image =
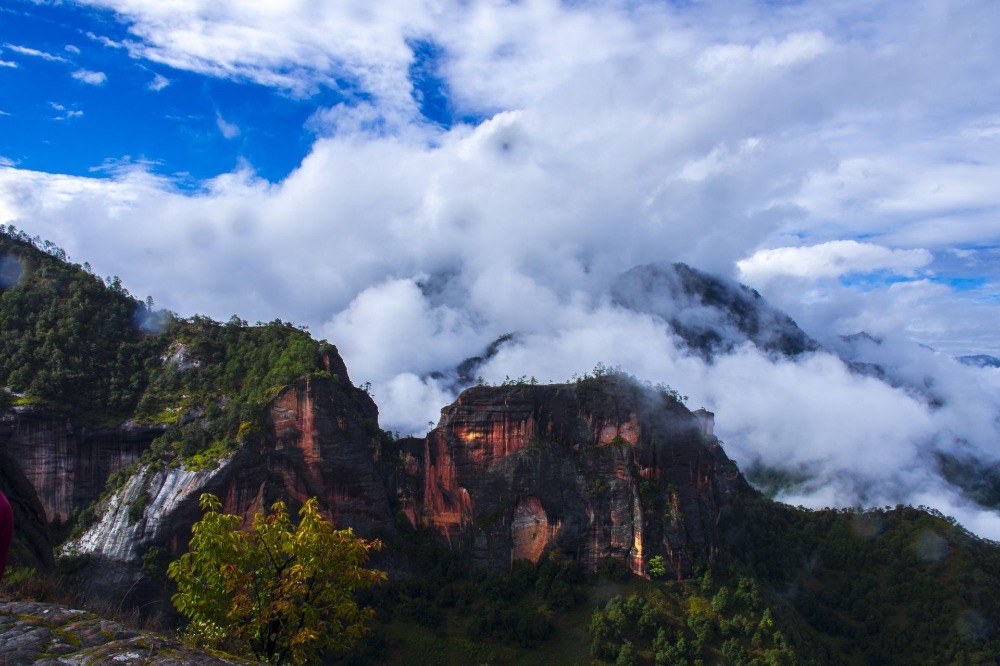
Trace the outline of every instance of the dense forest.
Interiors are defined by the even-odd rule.
[[[170,312],[154,310],[152,297],[141,302],[124,289],[118,276],[103,278],[93,275],[88,264],[71,264],[62,249],[0,224],[0,388],[0,400],[7,405],[39,405],[54,413],[65,414],[84,427],[112,427],[130,418],[140,424],[159,424],[169,426],[156,451],[160,454],[176,453],[187,459],[213,449],[216,456],[235,443],[239,437],[259,427],[260,409],[282,388],[301,376],[329,376],[323,356],[337,351],[331,344],[315,341],[305,330],[279,320],[252,326],[234,315],[225,325],[200,315],[183,320]],[[182,371],[191,365],[200,368],[195,374]],[[180,418],[196,412],[199,418]]]
[[[148,374],[163,340],[143,324],[152,323],[151,306],[132,297],[117,278],[102,279],[92,274],[89,265],[70,264],[64,252],[50,243],[31,238],[10,226],[0,229],[0,377],[0,382],[17,396],[5,396],[19,404],[38,403],[49,405],[89,424],[113,424],[131,414],[145,386]]]
[[[1000,547],[977,538],[936,512],[904,506],[863,511],[837,510],[808,511],[757,497],[735,503],[724,516],[726,548],[692,580],[641,579],[628,574],[620,563],[609,560],[598,573],[585,573],[556,551],[537,567],[518,561],[506,572],[471,571],[426,534],[412,533],[395,545],[419,565],[416,573],[377,591],[370,600],[379,611],[375,632],[351,663],[465,663],[473,657],[489,663],[570,664],[729,664],[738,665],[995,664],[1000,657],[996,626],[1000,605],[993,592],[1000,578]]]
[[[375,563],[393,564],[389,583],[363,592],[358,600],[376,611],[371,633],[352,653],[337,658],[345,663],[692,664],[1000,664],[1000,548],[929,509],[900,506],[870,509],[808,511],[757,496],[733,500],[719,518],[722,546],[691,580],[668,580],[653,566],[651,580],[632,576],[618,560],[607,560],[599,572],[588,572],[556,549],[535,566],[520,560],[501,572],[471,567],[429,533],[398,519],[399,534]],[[72,264],[61,249],[10,227],[0,227],[0,410],[42,408],[92,428],[110,427],[126,420],[164,427],[144,460],[207,466],[259,428],[262,409],[281,389],[300,377],[334,377],[325,359],[336,348],[283,321],[251,325],[235,316],[224,324],[204,317],[179,318],[129,294],[118,278],[94,276],[87,265]],[[35,573],[15,567],[15,573],[0,589],[0,597],[46,589],[29,583]],[[72,570],[64,568],[65,583],[72,583]],[[393,447],[392,438],[383,433],[383,446]]]

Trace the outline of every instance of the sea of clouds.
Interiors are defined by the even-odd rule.
[[[981,535],[1000,540],[1000,513],[974,505],[938,475],[936,452],[994,462],[1000,454],[1000,370],[959,365],[952,356],[1000,352],[1000,194],[1000,81],[994,70],[1000,47],[1000,7],[992,2],[627,3],[531,1],[516,3],[406,2],[284,5],[220,1],[102,0],[83,4],[113,9],[133,34],[121,56],[262,86],[302,98],[348,77],[368,94],[364,101],[316,109],[307,127],[316,138],[300,166],[280,182],[265,182],[247,163],[188,192],[140,164],[97,179],[20,170],[11,159],[0,161],[0,220],[57,243],[101,274],[119,274],[129,289],[183,315],[293,320],[338,345],[356,383],[371,381],[385,429],[422,435],[454,395],[453,368],[506,333],[516,335],[477,371],[489,383],[522,376],[561,382],[602,363],[677,389],[691,405],[716,411],[716,431],[734,460],[801,471],[806,479],[783,498],[812,507],[920,503],[938,508]],[[789,361],[743,345],[709,363],[678,345],[662,318],[617,306],[609,289],[619,275],[636,265],[675,261],[745,282],[788,313],[827,349]],[[458,122],[442,123],[423,117],[409,67],[417,40],[442,49],[437,72]],[[883,366],[888,381],[852,371],[838,355]],[[840,337],[861,330],[883,341],[846,349]]]

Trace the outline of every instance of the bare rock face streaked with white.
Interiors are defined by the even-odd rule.
[[[144,467],[128,478],[123,487],[111,495],[102,506],[102,515],[99,521],[78,538],[68,542],[62,550],[124,564],[140,564],[142,555],[152,547],[162,543],[164,535],[171,532],[171,523],[177,521],[178,513],[183,507],[196,503],[201,493],[211,486],[214,479],[231,471],[232,457],[227,457],[215,468],[188,472],[182,467],[160,470],[156,466]]]
[[[391,533],[393,522],[379,458],[379,434],[376,408],[368,394],[350,384],[345,371],[336,378],[301,380],[288,387],[264,409],[264,432],[246,438],[239,449],[228,454],[209,469],[193,470],[157,462],[139,468],[99,506],[100,519],[78,538],[66,543],[63,552],[88,558],[82,586],[98,595],[144,596],[157,594],[156,582],[143,572],[143,557],[157,548],[172,558],[186,551],[191,525],[200,518],[199,497],[204,493],[213,493],[223,501],[222,511],[250,518],[281,499],[294,511],[310,497],[319,497],[324,514],[339,527],[352,527],[362,536]]]

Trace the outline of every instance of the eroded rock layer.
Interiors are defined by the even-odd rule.
[[[443,411],[439,425],[424,439],[404,442],[403,462],[397,469],[401,508],[413,524],[433,527],[454,547],[467,550],[476,561],[496,567],[518,558],[538,562],[547,551],[557,548],[594,570],[608,557],[624,561],[632,572],[646,576],[650,558],[660,555],[677,578],[689,575],[696,560],[712,558],[717,546],[716,522],[727,495],[750,490],[732,462],[727,458],[712,433],[712,414],[702,411],[691,413],[671,393],[644,388],[620,376],[605,376],[565,385],[484,387],[469,389]]]
[[[141,468],[101,506],[102,518],[66,549],[89,558],[85,586],[96,594],[119,593],[142,597],[154,596],[156,583],[143,576],[142,562],[158,550],[172,558],[186,550],[192,524],[202,517],[198,502],[201,493],[213,493],[223,501],[223,512],[250,517],[282,499],[295,512],[309,497],[318,497],[325,515],[339,527],[350,527],[363,536],[389,533],[394,526],[379,459],[379,435],[376,406],[366,393],[341,379],[300,380],[281,392],[265,411],[262,432],[247,438],[243,446],[208,469],[189,471],[181,465],[152,464]]]
[[[104,490],[107,479],[112,473],[137,461],[140,455],[165,428],[157,426],[141,427],[127,424],[117,428],[97,430],[75,427],[71,420],[32,406],[0,415],[0,440],[6,454],[16,461],[22,473],[32,485],[49,521],[66,522],[75,511],[95,500]]]
[[[208,469],[187,469],[175,459],[143,465],[98,507],[99,520],[63,549],[85,558],[83,588],[117,600],[161,598],[164,608],[169,608],[151,565],[184,552],[192,525],[202,516],[197,501],[203,492],[221,497],[224,511],[249,517],[283,499],[294,512],[309,497],[318,497],[324,512],[338,527],[351,527],[362,536],[391,536],[403,515],[414,526],[428,527],[477,564],[500,569],[518,558],[538,562],[556,548],[592,571],[612,557],[638,575],[648,575],[651,558],[660,557],[673,577],[689,576],[696,562],[712,559],[718,546],[717,520],[729,494],[751,491],[712,433],[712,414],[689,411],[670,390],[654,390],[614,374],[553,386],[520,385],[470,388],[443,410],[439,425],[424,438],[391,441],[379,430],[377,408],[367,393],[351,385],[340,358],[330,378],[300,380],[285,388],[264,410],[260,431],[247,435],[241,446]],[[18,479],[38,495],[24,500],[50,520],[61,518],[95,497],[110,472],[138,458],[153,433],[134,429],[94,436],[82,435],[32,415],[11,415],[0,431],[7,461],[16,461]]]

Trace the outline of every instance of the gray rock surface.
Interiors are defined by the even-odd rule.
[[[92,613],[56,605],[23,601],[7,601],[0,599],[0,666],[53,665],[89,666],[101,664],[167,666],[193,665],[218,666],[229,664],[244,664],[248,662],[225,659],[187,648],[177,641],[159,635],[130,628],[102,618]]]

